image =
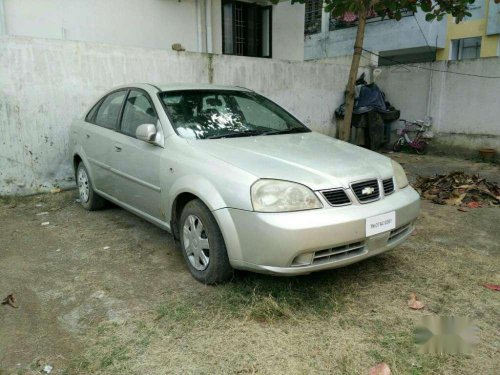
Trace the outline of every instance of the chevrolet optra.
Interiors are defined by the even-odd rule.
[[[233,268],[280,275],[297,275],[344,266],[384,252],[402,243],[411,234],[419,209],[419,195],[409,184],[403,168],[397,163],[382,155],[311,131],[296,118],[271,100],[245,88],[207,85],[168,85],[136,84],[113,89],[97,101],[82,118],[72,124],[70,138],[71,154],[82,206],[88,210],[98,210],[108,200],[170,232],[179,243],[188,268],[196,279],[209,285],[230,279]]]

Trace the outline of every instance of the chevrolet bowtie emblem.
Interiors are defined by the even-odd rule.
[[[372,194],[375,190],[375,188],[371,187],[366,187],[362,189],[361,194],[364,195],[368,195]]]

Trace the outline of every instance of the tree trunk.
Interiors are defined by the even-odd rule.
[[[355,99],[355,82],[357,77],[362,51],[364,37],[366,22],[366,10],[361,8],[358,18],[358,25],[351,66],[348,80],[345,107],[345,114],[343,123],[339,130],[339,137],[341,140],[348,141],[350,137],[352,115]]]

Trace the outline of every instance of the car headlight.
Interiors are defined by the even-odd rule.
[[[402,166],[398,163],[393,160],[391,160],[394,172],[396,183],[399,189],[401,189],[409,185],[409,183],[405,172]]]
[[[262,212],[284,212],[305,210],[322,208],[323,206],[314,192],[305,186],[298,183],[280,180],[262,179],[254,183],[251,188],[251,198],[254,211]]]

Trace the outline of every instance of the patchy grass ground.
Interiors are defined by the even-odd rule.
[[[385,361],[395,374],[497,374],[499,349],[500,293],[481,287],[486,282],[500,284],[500,209],[491,207],[461,213],[454,207],[438,206],[425,201],[417,225],[417,234],[396,250],[345,268],[296,278],[279,278],[241,272],[232,283],[216,287],[205,287],[191,278],[170,236],[144,221],[116,207],[93,213],[86,212],[75,203],[76,191],[0,201],[0,299],[14,291],[20,308],[0,306],[0,373],[38,373],[44,364],[54,365],[53,374],[263,373],[312,373],[366,374],[371,365]],[[427,314],[474,317],[479,328],[479,342],[472,355],[420,355],[413,342],[413,330],[420,317]],[[411,155],[397,156],[409,170],[446,171],[446,166],[498,176],[498,167],[435,157],[424,158]],[[427,305],[423,311],[408,310],[407,301],[412,291]]]

